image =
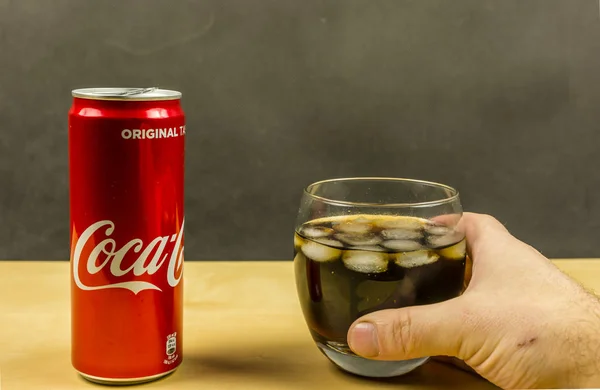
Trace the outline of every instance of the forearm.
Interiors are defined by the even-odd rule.
[[[580,306],[579,313],[584,312],[589,314],[582,318],[572,318],[567,330],[569,337],[565,340],[569,345],[570,354],[566,357],[570,371],[569,379],[567,385],[571,388],[596,388],[600,387],[600,302],[596,297],[586,293],[587,296],[585,300],[575,306]]]

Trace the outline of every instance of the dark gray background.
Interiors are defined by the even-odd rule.
[[[518,236],[552,257],[599,256],[600,225],[600,22],[596,0],[401,0],[340,1],[254,0],[160,1],[0,0],[0,259],[68,259],[68,199],[67,116],[72,88],[95,86],[158,86],[182,90],[187,118],[186,259],[291,259],[291,236],[301,189],[312,181],[333,177],[359,175],[401,176],[442,181],[460,189],[465,209],[494,214]]]

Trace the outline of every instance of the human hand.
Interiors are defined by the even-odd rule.
[[[458,227],[466,233],[469,257],[473,260],[472,276],[468,287],[460,297],[436,304],[385,310],[368,314],[355,321],[348,331],[349,346],[357,355],[378,360],[400,360],[432,356],[452,356],[460,359],[489,381],[503,388],[549,388],[600,387],[600,300],[562,272],[535,249],[512,236],[495,218],[486,215],[465,213]]]

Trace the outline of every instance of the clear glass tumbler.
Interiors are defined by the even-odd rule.
[[[297,291],[305,319],[311,334],[319,349],[338,367],[353,374],[370,377],[390,377],[404,374],[425,363],[428,358],[399,361],[378,361],[357,356],[348,348],[347,333],[350,325],[361,316],[378,310],[436,303],[459,296],[464,290],[466,263],[466,245],[464,234],[455,229],[463,213],[458,192],[449,186],[420,180],[366,177],[325,180],[308,185],[302,196],[294,236],[294,262]]]

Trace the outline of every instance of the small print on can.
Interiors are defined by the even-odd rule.
[[[72,105],[69,114],[70,233],[72,365],[83,377],[94,382],[108,384],[131,384],[152,381],[173,372],[182,362],[183,281],[184,245],[184,180],[185,116],[180,104],[181,92],[153,88],[88,88],[74,90]]]

